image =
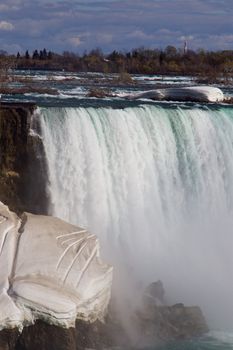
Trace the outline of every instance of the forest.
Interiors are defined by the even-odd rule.
[[[61,70],[73,72],[92,72],[115,73],[144,74],[195,75],[208,79],[210,83],[220,77],[224,80],[231,78],[233,74],[233,50],[213,51],[207,51],[203,49],[195,51],[178,49],[173,46],[167,46],[164,50],[141,48],[134,49],[128,52],[114,51],[106,55],[98,48],[89,52],[85,52],[81,55],[73,52],[66,51],[61,54],[44,49],[40,50],[36,49],[31,52],[17,53],[17,55],[10,55],[5,52],[0,50],[0,65],[1,71],[6,71],[10,68],[14,69],[47,70]]]

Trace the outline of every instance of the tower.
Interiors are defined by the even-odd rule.
[[[185,39],[184,46],[184,54],[186,54],[188,50],[188,45],[186,40]]]

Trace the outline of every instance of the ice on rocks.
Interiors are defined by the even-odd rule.
[[[192,87],[170,88],[150,90],[148,91],[132,94],[125,96],[130,99],[138,99],[145,98],[157,100],[175,101],[208,102],[222,102],[224,99],[224,94],[219,88],[207,86],[194,86]]]
[[[50,323],[66,327],[74,326],[76,318],[82,319],[91,322],[103,318],[106,312],[110,297],[112,280],[112,267],[102,262],[99,256],[99,244],[95,235],[91,235],[87,231],[69,224],[57,218],[46,216],[39,216],[26,213],[24,226],[19,230],[22,221],[4,205],[0,201],[0,325],[0,329],[16,327],[21,328],[26,324],[31,324],[37,319],[45,319]]]

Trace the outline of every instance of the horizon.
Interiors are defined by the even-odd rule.
[[[85,50],[82,52],[77,52],[69,50],[64,50],[63,52],[53,51],[48,47],[44,47],[32,48],[31,50],[27,49],[24,51],[19,51],[10,53],[4,50],[0,50],[0,55],[5,56],[3,55],[10,56],[15,56],[19,53],[22,59],[28,51],[31,59],[34,52],[37,51],[39,55],[39,53],[44,50],[46,50],[47,54],[49,53],[62,56],[67,53],[72,55],[76,55],[81,58],[85,55],[88,55],[97,51],[105,57],[107,57],[113,53],[114,51],[120,54],[125,55],[128,53],[132,53],[135,51],[141,51],[139,50],[145,51],[149,50],[150,51],[165,52],[169,47],[177,49],[177,54],[183,55],[182,54],[184,51],[184,42],[183,46],[177,47],[172,45],[168,45],[163,48],[156,47],[152,48],[146,47],[135,47],[128,50],[124,49],[120,50],[113,49],[113,50],[108,52],[104,52],[101,47],[90,48],[89,50]],[[214,53],[229,52],[229,53],[233,52],[233,48],[231,49],[219,49],[213,50],[209,49],[203,48],[192,49],[188,47],[187,52],[193,52],[197,54],[202,51],[208,53]]]

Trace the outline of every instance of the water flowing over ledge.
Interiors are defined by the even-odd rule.
[[[233,109],[224,107],[192,106],[168,107],[152,105],[121,109],[103,108],[45,108],[40,110],[43,141],[45,146],[48,169],[48,190],[50,194],[50,212],[75,224],[78,216],[80,225],[97,234],[100,239],[104,254],[120,270],[118,286],[125,286],[124,290],[118,288],[116,293],[120,295],[126,292],[130,300],[137,299],[137,295],[145,285],[155,280],[162,279],[170,301],[200,305],[212,327],[219,327],[231,324],[233,309],[232,297],[233,287],[229,269],[232,264],[232,248],[233,168]]]

